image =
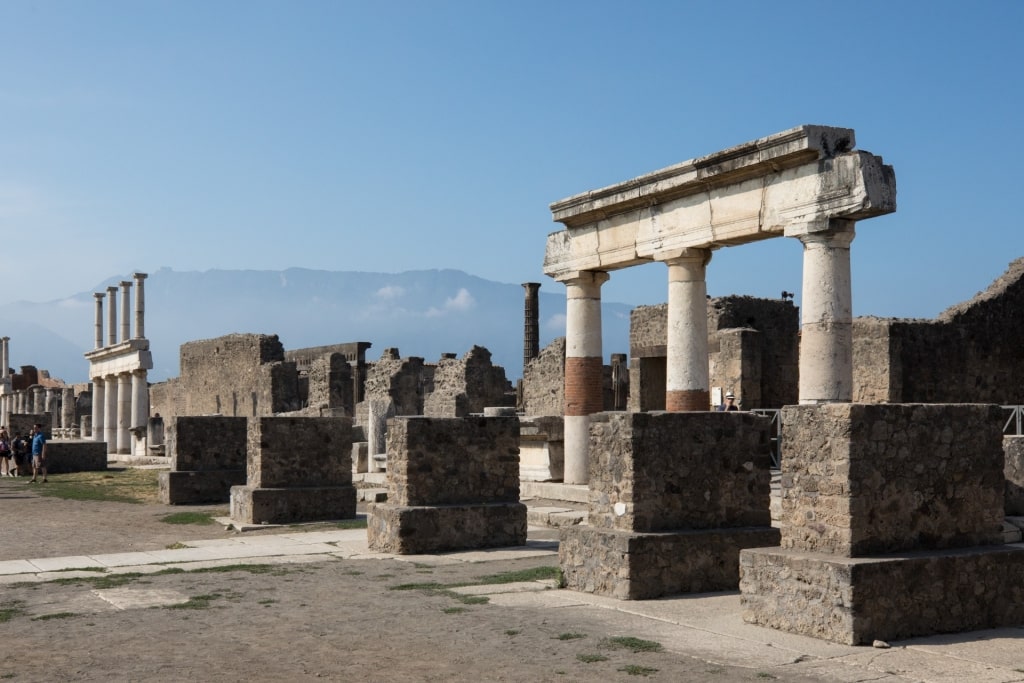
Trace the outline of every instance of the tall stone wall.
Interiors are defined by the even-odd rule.
[[[231,334],[220,338],[189,342],[181,346],[180,353],[181,372],[178,387],[184,398],[185,415],[265,416],[300,409],[300,403],[295,362],[285,362],[283,346],[276,335],[250,334]]]
[[[860,402],[1024,404],[1024,355],[1020,341],[1024,335],[1024,257],[1012,262],[1007,271],[986,290],[968,301],[949,308],[933,320],[914,320],[859,318],[854,320],[854,400]]]
[[[348,360],[340,353],[329,353],[310,360],[306,369],[307,387],[307,408],[313,413],[318,414],[330,411],[330,414],[340,416],[352,416],[354,412],[353,384],[352,369]]]
[[[381,358],[368,368],[364,392],[365,401],[376,400],[394,402],[396,415],[422,415],[426,383],[433,380],[433,372],[427,373],[422,357],[401,358],[398,349],[388,347],[382,354]]]
[[[485,407],[514,405],[514,393],[502,367],[491,365],[491,354],[486,348],[475,346],[461,358],[442,358],[437,364],[434,372],[432,390],[424,399],[423,415],[431,417],[463,417],[475,413],[482,413]]]
[[[564,414],[564,384],[566,341],[564,337],[559,337],[542,349],[539,354],[523,368],[523,407],[525,415],[538,416],[560,416]]]

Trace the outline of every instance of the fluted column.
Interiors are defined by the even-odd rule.
[[[95,349],[103,348],[103,302],[105,295],[101,292],[94,293],[95,303]]]
[[[92,439],[95,441],[104,441],[104,420],[105,382],[102,377],[94,377],[92,381]]]
[[[564,484],[585,484],[588,480],[589,441],[589,415],[603,410],[602,373],[601,286],[610,279],[608,273],[597,271],[583,271],[563,281],[566,286],[567,300],[565,378],[564,391],[565,408],[564,425]]]
[[[103,433],[107,448],[108,453],[117,453],[117,422],[118,390],[117,377],[114,375],[107,375],[104,380],[105,387]]]
[[[112,346],[117,344],[117,286],[110,286],[107,288],[108,298],[108,345]]]
[[[137,369],[132,372],[131,377],[131,429],[148,427],[149,417],[149,401],[147,375],[146,369]]]
[[[132,275],[135,280],[135,338],[140,339],[145,338],[144,327],[144,280],[148,277],[146,273],[137,272]],[[148,407],[147,409],[147,417],[148,415]]]
[[[679,256],[665,261],[669,271],[667,317],[666,410],[675,412],[688,411],[705,411],[710,409],[708,352],[706,266],[711,257],[711,251],[702,249],[684,249]]]
[[[534,282],[521,283],[525,291],[524,312],[524,354],[523,363],[524,367],[539,354],[539,313],[538,304],[539,298],[538,294],[541,284]]]
[[[117,398],[116,439],[118,454],[129,454],[131,450],[131,404],[132,399],[131,388],[131,373],[124,372],[117,376],[118,391]]]
[[[130,291],[132,284],[129,280],[120,282],[121,292],[121,307],[120,341],[124,342],[131,338],[130,323],[130,314],[131,310],[130,301]]]
[[[850,263],[850,245],[855,236],[854,222],[833,220],[828,231],[798,236],[804,246],[801,313],[802,317],[799,365],[799,404],[818,404],[834,402],[848,402],[852,400],[852,289]]]

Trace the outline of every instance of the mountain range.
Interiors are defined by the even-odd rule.
[[[341,272],[294,268],[278,271],[231,270],[183,271],[161,268],[145,279],[145,336],[149,339],[154,363],[149,379],[154,383],[179,375],[179,346],[185,342],[236,333],[278,334],[286,350],[356,341],[371,342],[366,360],[377,360],[385,348],[398,348],[402,356],[419,356],[432,363],[447,351],[461,357],[476,344],[492,352],[492,362],[505,368],[506,376],[513,382],[522,375],[525,291],[521,285],[491,281],[456,270],[420,270],[397,273]],[[21,365],[31,365],[69,383],[88,382],[88,363],[82,355],[95,347],[95,292],[105,292],[107,287],[132,278],[130,274],[113,276],[84,292],[42,303],[20,301],[0,306],[1,333],[9,337],[10,363],[16,372]],[[565,334],[565,289],[553,281],[543,283],[539,293],[540,347]],[[604,303],[602,309],[604,361],[613,353],[628,353],[630,304]],[[104,300],[104,343],[109,333],[107,304]],[[122,301],[118,291],[118,321],[120,325]]]

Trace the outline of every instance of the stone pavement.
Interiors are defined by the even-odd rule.
[[[1024,626],[891,642],[887,648],[849,647],[743,623],[738,592],[680,596],[650,601],[620,601],[583,593],[554,589],[549,581],[514,584],[468,586],[457,591],[488,596],[490,605],[559,610],[614,610],[636,620],[637,627],[661,643],[667,650],[721,665],[771,667],[774,672],[829,681],[924,681],[938,683],[1007,683],[1024,680]],[[365,529],[302,531],[291,529],[278,534],[236,536],[213,540],[191,541],[176,549],[0,561],[0,585],[127,572],[154,572],[173,567],[188,569],[243,563],[300,563],[329,561],[334,558],[357,559],[391,559],[434,566],[466,562],[497,562],[517,558],[541,558],[557,562],[557,541],[548,527],[531,526],[529,543],[522,547],[412,556],[369,552]],[[161,597],[141,594],[145,603],[134,604],[123,595],[119,609],[151,607]]]

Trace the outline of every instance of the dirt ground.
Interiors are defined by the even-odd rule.
[[[435,566],[392,560],[354,560],[330,559],[254,572],[240,567],[232,571],[141,576],[114,588],[83,582],[22,583],[5,587],[0,595],[0,678],[21,681],[298,681],[320,679],[339,681],[720,681],[796,680],[750,668],[723,666],[690,657],[684,651],[636,652],[609,644],[605,638],[645,636],[635,619],[617,611],[580,608],[507,607],[488,604],[463,604],[449,594],[424,590],[392,590],[399,584],[433,582],[447,584],[529,567],[558,565],[555,557]],[[219,526],[166,525],[161,517],[184,510],[182,506],[72,501],[40,496],[24,479],[0,479],[0,504],[6,523],[0,526],[1,560],[159,549],[180,542],[221,537],[229,533]],[[185,604],[127,609],[112,608],[118,591],[180,596]],[[272,529],[244,533],[274,533]]]

